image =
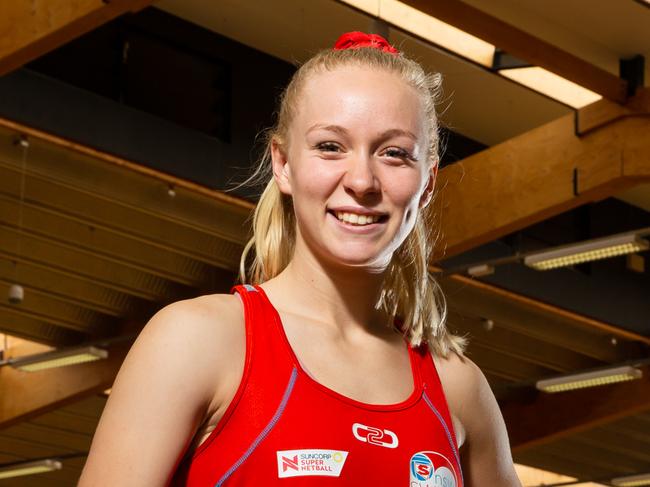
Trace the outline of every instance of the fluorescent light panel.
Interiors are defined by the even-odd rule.
[[[526,256],[524,260],[525,265],[540,270],[545,270],[577,264],[646,250],[650,247],[649,242],[632,234],[621,235],[592,240],[586,242],[558,247]]]
[[[426,40],[485,67],[491,68],[494,58],[495,46],[481,39],[396,0],[340,0],[343,2]],[[498,70],[499,74],[559,101],[574,108],[580,108],[601,99],[600,95],[549,71],[540,67],[526,67],[522,68]]]
[[[545,69],[540,67],[524,67],[520,68],[503,69],[498,72],[503,76],[506,77],[546,95],[574,108],[578,109],[602,99],[602,96]]]
[[[15,477],[58,470],[62,468],[61,462],[56,460],[47,459],[38,461],[28,462],[0,468],[0,479],[10,478]]]
[[[494,274],[494,267],[490,265],[486,264],[480,264],[467,268],[467,274],[473,277],[479,277]]]
[[[31,355],[10,360],[10,364],[14,367],[21,370],[29,372],[58,367],[88,362],[107,358],[109,352],[92,346],[82,348],[66,350],[57,350],[40,354]]]
[[[382,19],[391,24],[405,30],[472,61],[487,67],[491,67],[495,50],[495,46],[457,28],[396,0],[341,0],[344,2],[375,17]]]
[[[611,483],[616,486],[627,487],[650,486],[650,473],[647,474],[635,475],[616,478],[611,480]]]
[[[537,389],[551,393],[567,391],[577,389],[604,385],[618,382],[639,379],[643,376],[642,370],[629,366],[618,367],[589,372],[568,375],[537,381],[536,385]]]

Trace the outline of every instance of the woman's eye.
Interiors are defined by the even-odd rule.
[[[328,152],[334,152],[339,150],[339,146],[336,144],[328,142],[324,142],[317,145],[316,148],[321,151]]]
[[[413,159],[411,155],[406,151],[402,149],[396,148],[390,148],[385,151],[385,155],[392,158],[408,159],[412,160]]]

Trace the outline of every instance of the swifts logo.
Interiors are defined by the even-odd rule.
[[[399,442],[396,434],[390,430],[384,429],[380,429],[358,423],[353,423],[352,428],[353,435],[360,441],[375,445],[391,448],[396,448]]]
[[[453,465],[445,456],[436,452],[428,451],[416,452],[411,458],[410,463],[410,487],[458,487],[458,483]]]

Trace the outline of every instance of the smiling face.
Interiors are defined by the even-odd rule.
[[[375,68],[356,66],[345,66],[311,75],[302,88],[297,112],[289,127],[286,143],[282,147],[275,141],[272,146],[274,176],[281,191],[292,196],[297,225],[296,232],[296,251],[305,246],[314,254],[331,262],[349,266],[361,266],[383,270],[414,226],[419,207],[429,202],[434,185],[436,168],[428,162],[428,129],[421,95],[396,74]]]

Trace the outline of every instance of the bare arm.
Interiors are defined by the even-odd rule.
[[[466,430],[467,440],[460,452],[466,487],[491,487],[496,485],[504,487],[522,487],[514,468],[506,427],[497,402],[485,377],[479,368],[472,361],[465,357],[462,372],[465,391],[465,398],[467,406],[461,409],[460,418]]]
[[[227,349],[239,349],[228,342],[237,336],[225,321],[233,322],[230,315],[238,311],[231,300],[238,297],[226,295],[213,295],[209,306],[204,298],[181,301],[167,306],[154,315],[143,329],[127,355],[120,369],[94,436],[89,455],[77,487],[124,486],[166,486],[198,427],[204,419],[217,390],[220,372],[224,370],[225,360],[238,360]]]

